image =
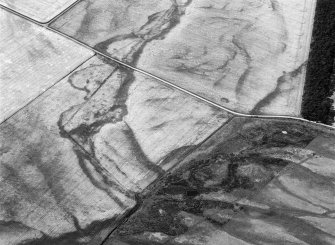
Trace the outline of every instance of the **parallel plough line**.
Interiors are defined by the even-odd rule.
[[[266,119],[285,119],[297,121],[307,123],[314,125],[319,126],[333,130],[335,129],[335,127],[317,122],[298,117],[283,115],[269,115],[251,114],[247,114],[234,111],[228,108],[218,104],[203,97],[181,87],[152,74],[141,69],[139,69],[121,61],[103,53],[76,39],[59,31],[52,28],[48,26],[55,18],[47,23],[40,23],[28,17],[6,7],[0,4],[0,8],[4,9],[41,27],[58,34],[92,51],[97,54],[117,63],[153,78],[167,85],[185,93],[209,104],[215,107],[219,108],[232,114],[239,117],[255,118]],[[69,7],[69,8],[63,11],[63,12],[56,16],[56,18],[61,15],[65,12],[69,10],[72,6]]]

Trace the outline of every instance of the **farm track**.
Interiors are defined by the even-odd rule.
[[[163,79],[150,73],[127,64],[119,60],[107,55],[84,43],[72,37],[54,29],[49,26],[53,21],[66,12],[82,0],[78,0],[50,21],[46,23],[41,23],[34,20],[28,17],[6,7],[0,4],[0,8],[27,20],[41,27],[53,32],[86,48],[101,56],[106,58],[119,64],[153,78],[184,93],[194,97],[202,101],[215,107],[230,113],[235,116],[240,117],[252,118],[267,119],[283,119],[295,121],[321,127],[325,129],[335,130],[334,126],[323,124],[298,117],[283,115],[266,115],[248,114],[237,112],[216,103],[209,100],[190,91]],[[12,116],[16,114],[15,112]]]

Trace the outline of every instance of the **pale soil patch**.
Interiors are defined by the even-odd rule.
[[[77,0],[23,0],[25,1],[19,0],[0,0],[0,4],[1,4],[9,8],[29,17],[35,20],[43,23],[48,21],[60,13],[76,1]]]

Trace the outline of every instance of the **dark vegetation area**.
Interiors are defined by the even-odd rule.
[[[317,3],[312,39],[311,48],[307,69],[307,73],[302,106],[302,116],[309,120],[321,122],[327,124],[333,124],[334,122],[335,111],[333,105],[333,100],[330,98],[335,90],[335,76],[334,78],[335,70],[334,66],[335,52],[335,0],[318,0]]]
[[[196,217],[198,222],[205,222],[217,227],[223,227],[236,215],[245,208],[236,201],[241,198],[254,196],[285,168],[292,163],[289,159],[282,158],[280,154],[290,155],[290,147],[299,148],[305,148],[320,132],[303,124],[264,120],[250,119],[246,128],[246,121],[243,121],[244,128],[239,127],[240,120],[235,120],[236,126],[230,135],[219,133],[203,144],[199,155],[195,155],[181,163],[180,167],[171,172],[155,183],[144,193],[138,196],[138,205],[133,214],[127,217],[121,225],[112,233],[106,245],[122,244],[135,245],[148,245],[171,244],[169,241],[183,234],[191,234],[198,229],[197,225],[185,225],[185,217]],[[155,241],[148,237],[148,233],[157,233],[168,235],[167,240]],[[216,199],[215,195],[219,196],[223,193],[228,194],[232,199]],[[205,199],[201,196],[208,195]]]
[[[185,212],[202,217],[215,225],[224,226],[229,220],[229,218],[217,220],[203,216],[205,210],[215,209],[220,210],[231,210],[232,214],[238,211],[241,207],[235,204],[216,200],[207,200],[196,198],[202,194],[219,192],[232,193],[238,190],[252,193],[267,183],[283,168],[289,163],[285,160],[269,157],[265,157],[259,154],[249,154],[245,156],[237,156],[233,154],[220,154],[218,155],[211,155],[207,158],[202,160],[193,160],[180,170],[170,174],[156,187],[158,187],[150,196],[146,197],[142,207],[126,222],[118,228],[114,235],[119,240],[125,241],[129,244],[141,244],[136,236],[145,232],[161,232],[170,236],[177,236],[183,234],[188,231],[188,227],[184,225],[180,216],[180,212]],[[241,170],[248,166],[248,171]]]

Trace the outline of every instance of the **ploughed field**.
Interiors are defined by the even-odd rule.
[[[215,1],[203,0],[191,1],[171,0],[129,1],[84,0],[53,22],[51,27],[93,47],[107,55],[150,73],[218,104],[238,112],[256,114],[289,115],[299,116],[310,44],[316,0],[270,0],[266,1],[252,0],[219,0]]]
[[[161,0],[135,1],[115,0],[36,0],[18,1],[0,0],[0,189],[0,244],[51,245],[77,245],[206,244],[335,244],[335,206],[335,132],[331,127],[292,119],[273,119],[271,115],[303,116],[309,120],[333,124],[332,97],[334,82],[331,78],[333,53],[333,1],[309,0]],[[248,119],[249,114],[268,115],[267,119]],[[310,47],[314,20],[313,41]],[[235,112],[247,113],[243,117]]]

